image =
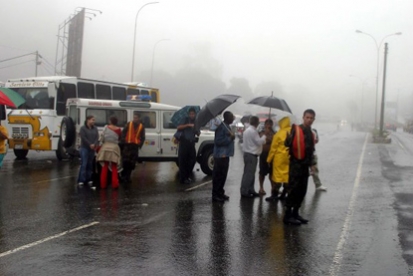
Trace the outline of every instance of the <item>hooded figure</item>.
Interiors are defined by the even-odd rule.
[[[289,166],[290,162],[289,157],[289,151],[284,143],[291,130],[290,121],[290,117],[284,117],[279,120],[279,130],[274,136],[272,141],[270,150],[267,158],[267,162],[272,165],[272,174],[271,178],[274,183],[272,190],[271,196],[266,199],[267,201],[274,200],[278,199],[279,190],[282,184],[288,184],[289,176]]]

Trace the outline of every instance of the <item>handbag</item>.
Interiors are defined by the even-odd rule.
[[[180,141],[181,137],[183,133],[183,131],[179,130],[178,131],[177,130],[173,136],[172,140],[174,144],[178,144]]]

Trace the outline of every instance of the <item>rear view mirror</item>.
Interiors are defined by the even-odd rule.
[[[4,105],[0,105],[0,120],[6,120],[6,110]]]

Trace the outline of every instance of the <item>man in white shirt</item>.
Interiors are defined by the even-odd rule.
[[[242,147],[244,154],[244,171],[241,184],[241,196],[243,197],[252,198],[260,195],[255,191],[254,187],[256,167],[257,169],[258,156],[261,154],[263,145],[266,143],[266,136],[264,135],[260,138],[257,128],[259,124],[259,118],[253,115],[250,119],[250,126],[244,131],[243,136],[243,143]]]

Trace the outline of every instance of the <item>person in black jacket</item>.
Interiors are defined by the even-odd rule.
[[[94,164],[95,150],[98,144],[99,136],[98,130],[95,126],[95,117],[92,115],[87,116],[85,123],[80,129],[81,146],[79,150],[81,162],[78,179],[78,185],[83,186],[87,182],[91,187],[93,183],[92,177]]]
[[[289,148],[290,154],[289,179],[288,194],[286,201],[286,208],[283,223],[297,225],[308,223],[308,220],[300,216],[299,209],[306,194],[308,185],[309,172],[314,170],[316,163],[314,156],[315,146],[315,141],[311,126],[315,119],[315,112],[311,109],[304,110],[303,119],[303,123],[300,125],[293,125],[291,129],[291,133],[287,138],[284,145]]]

